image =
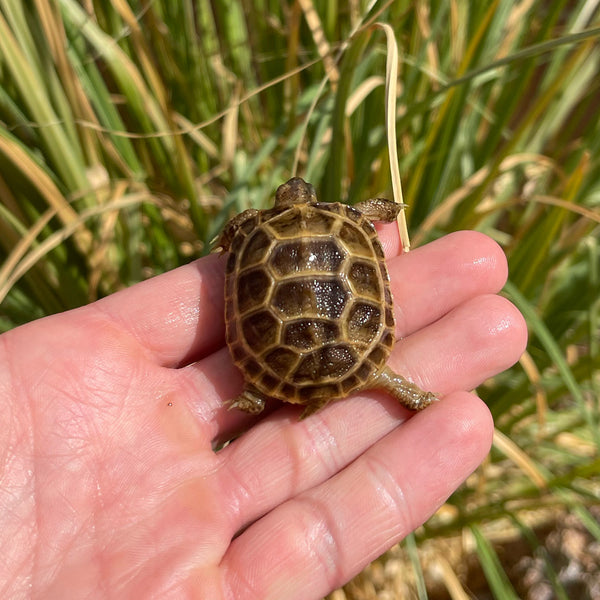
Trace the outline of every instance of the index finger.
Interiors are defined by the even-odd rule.
[[[94,304],[125,330],[132,334],[145,349],[149,350],[156,361],[163,366],[174,367],[185,365],[205,357],[224,345],[224,276],[226,256],[209,255],[191,263],[135,285],[103,299]],[[398,252],[399,247],[397,230],[392,223],[378,228],[381,242],[388,258]]]
[[[493,429],[491,416],[485,404],[471,394],[460,392],[416,415],[375,443],[360,456],[324,482],[308,489],[282,503],[252,524],[233,540],[220,564],[230,576],[230,596],[237,598],[318,598],[342,585],[374,559],[424,522],[477,466],[489,451]]]
[[[148,350],[159,364],[169,367],[177,367],[202,358],[215,351],[224,344],[224,323],[223,304],[225,259],[217,255],[210,255],[196,261],[127,288],[98,301],[93,306],[101,310],[133,336],[141,346]]]

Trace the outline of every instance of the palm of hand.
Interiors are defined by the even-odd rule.
[[[477,465],[490,447],[491,421],[484,405],[465,391],[516,361],[525,343],[525,327],[516,309],[495,294],[505,281],[506,267],[499,248],[479,234],[460,232],[390,263],[399,332],[404,338],[391,357],[399,370],[445,396],[441,403],[407,420],[408,413],[383,394],[365,393],[335,404],[299,423],[297,407],[278,408],[260,420],[223,407],[241,388],[241,379],[222,344],[222,262],[214,256],[133,287],[87,307],[30,324],[0,337],[0,389],[6,405],[0,416],[0,545],[6,550],[0,573],[1,596],[78,597],[318,598],[343,583],[375,557],[424,521]],[[249,431],[217,453],[212,448],[244,429]],[[388,249],[397,243],[389,227],[381,237]],[[401,281],[411,280],[410,295],[402,291]]]

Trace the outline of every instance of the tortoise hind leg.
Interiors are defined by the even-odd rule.
[[[377,374],[369,384],[369,387],[383,389],[389,393],[405,407],[410,410],[419,411],[430,405],[431,403],[439,400],[436,395],[431,392],[424,391],[415,384],[410,382],[400,375],[393,372],[387,365],[382,371]]]
[[[245,412],[252,414],[260,414],[264,409],[268,397],[252,387],[246,387],[238,397],[232,400],[229,404],[229,410],[236,408]]]

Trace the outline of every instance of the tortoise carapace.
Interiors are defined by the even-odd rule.
[[[391,370],[386,364],[394,343],[394,318],[391,289],[383,250],[372,221],[392,222],[396,217],[401,205],[379,198],[349,206],[341,203],[318,202],[313,186],[296,177],[278,187],[274,208],[264,210],[248,209],[234,217],[227,223],[217,243],[223,252],[228,251],[225,285],[226,338],[233,360],[245,376],[245,387],[240,396],[231,402],[231,406],[252,413],[261,413],[268,398],[304,405],[303,418],[331,401],[343,398],[359,390],[375,388],[384,389],[410,410],[420,410],[436,399],[434,394],[424,391]]]

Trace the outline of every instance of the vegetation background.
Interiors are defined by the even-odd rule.
[[[397,126],[407,217],[414,246],[463,227],[481,230],[499,241],[508,255],[511,278],[504,291],[528,318],[530,347],[518,365],[478,390],[493,412],[497,426],[493,451],[488,460],[426,525],[330,598],[599,598],[600,526],[599,331],[600,287],[600,2],[596,0],[386,1],[234,0],[0,0],[0,330],[80,305],[203,255],[228,215],[251,206],[266,206],[275,188],[295,170],[313,183],[321,197],[349,201],[391,193],[384,113],[385,36],[370,26],[377,20],[392,25],[400,50]]]

